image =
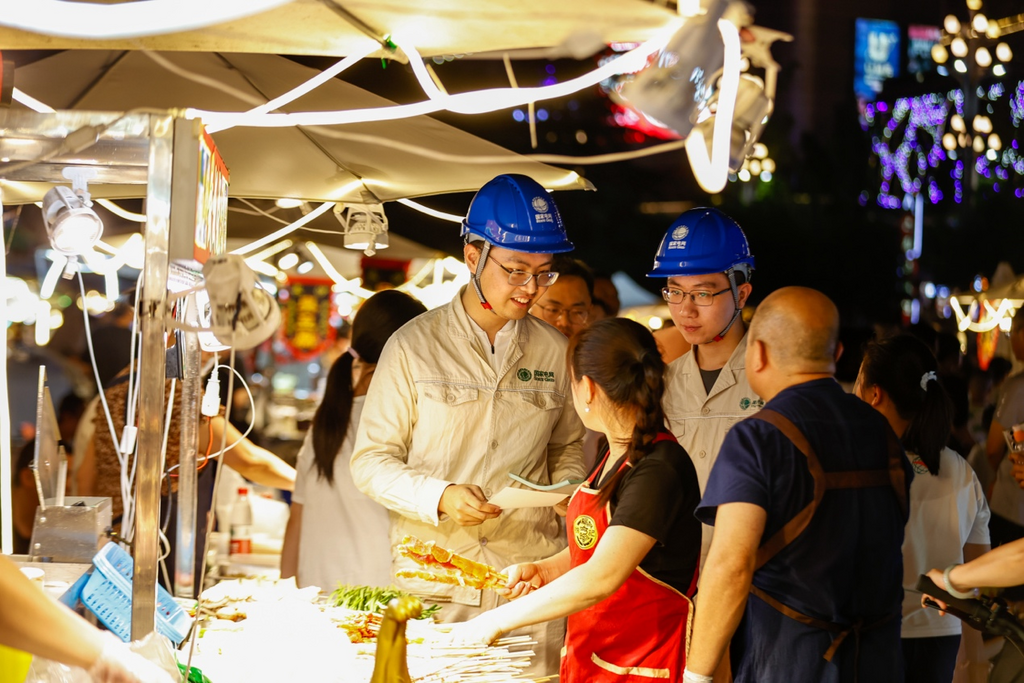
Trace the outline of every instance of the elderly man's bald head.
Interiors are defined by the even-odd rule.
[[[839,329],[839,317],[837,308],[829,298],[817,290],[801,287],[786,287],[771,293],[757,308],[749,330],[750,342],[763,342],[771,361],[780,371],[790,374],[813,373],[834,373]]]

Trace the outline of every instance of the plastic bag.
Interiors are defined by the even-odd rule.
[[[39,657],[34,657],[24,683],[93,683],[93,679],[85,669],[66,665]],[[164,636],[154,632],[139,641],[132,642],[129,646],[130,650],[143,657],[166,672],[175,680],[180,680],[180,673],[171,641]]]

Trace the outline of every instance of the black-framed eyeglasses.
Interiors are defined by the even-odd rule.
[[[661,290],[663,299],[670,304],[681,304],[685,299],[688,296],[694,305],[704,307],[711,306],[714,302],[715,297],[724,293],[731,291],[729,287],[716,292],[705,290],[695,290],[688,292],[672,287],[666,287]]]
[[[549,271],[535,274],[520,270],[514,270],[506,267],[489,255],[486,257],[492,261],[508,274],[508,281],[511,286],[525,286],[536,277],[538,287],[548,287],[554,284],[560,273]]]
[[[581,308],[573,308],[551,307],[540,304],[535,304],[535,306],[540,312],[542,318],[549,322],[554,322],[565,315],[570,322],[577,325],[585,325],[589,317],[589,310]]]

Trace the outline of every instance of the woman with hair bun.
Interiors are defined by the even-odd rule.
[[[394,332],[426,309],[418,300],[398,290],[385,290],[370,297],[359,308],[352,327],[350,350],[336,360],[329,371],[322,400],[316,411],[296,462],[296,484],[282,552],[281,577],[295,576],[299,587],[314,585],[328,592],[340,584],[388,586],[391,582],[391,553],[387,510],[358,490],[353,482],[349,463],[365,396],[381,353]]]
[[[919,576],[933,567],[951,566],[969,560],[989,550],[989,509],[981,486],[966,460],[946,446],[952,426],[952,403],[937,378],[937,361],[924,343],[909,335],[899,335],[868,344],[853,392],[885,416],[902,443],[915,473],[910,492],[910,512],[904,535],[904,601],[901,633],[907,682],[943,683],[952,680],[961,638],[961,621],[942,618],[937,611],[922,607],[916,585]],[[980,635],[971,631],[971,647],[964,647],[970,661],[977,661]]]
[[[572,494],[566,519],[569,548],[543,561],[508,566],[507,598],[515,600],[459,626],[454,637],[491,642],[503,633],[526,625],[569,616],[560,679],[563,683],[621,681],[639,674],[680,681],[685,667],[685,652],[697,579],[702,530],[693,513],[700,498],[696,472],[687,453],[665,429],[662,406],[664,365],[651,332],[638,323],[622,318],[603,320],[579,332],[569,343],[568,360],[574,405],[585,426],[606,435],[609,444],[588,479]]]

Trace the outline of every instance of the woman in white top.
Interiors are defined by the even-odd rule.
[[[915,586],[919,576],[931,569],[971,560],[989,549],[988,523],[990,512],[981,486],[966,460],[945,446],[951,430],[952,404],[936,377],[937,364],[930,350],[920,340],[908,335],[899,335],[867,345],[854,393],[882,413],[900,438],[915,472],[910,492],[910,510],[903,546],[905,592],[901,632],[906,682],[948,683],[953,678],[961,636],[961,621],[942,618],[937,611],[923,608]],[[969,662],[979,661],[980,634],[969,630],[963,641]]]
[[[352,480],[349,463],[364,399],[380,354],[391,335],[404,324],[426,310],[419,301],[397,290],[386,290],[372,296],[361,306],[353,323],[350,350],[336,360],[329,373],[322,399],[298,456],[295,488],[282,553],[281,578],[295,576],[299,587],[317,586],[328,593],[342,584],[386,586],[392,583],[388,511],[358,490]]]

